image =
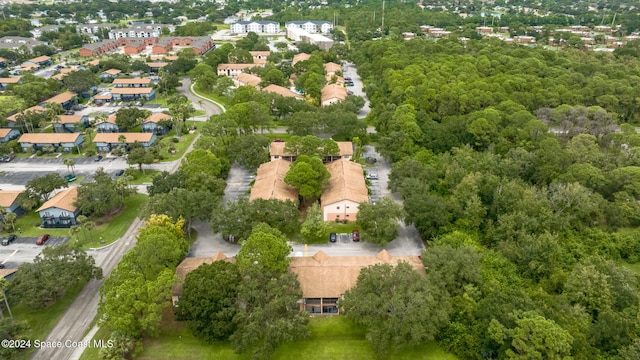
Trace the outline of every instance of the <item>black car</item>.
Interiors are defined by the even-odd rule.
[[[5,246],[9,245],[11,243],[16,240],[17,236],[14,234],[12,234],[7,237],[2,239],[2,245]]]
[[[336,233],[330,233],[329,237],[329,241],[331,242],[335,242],[337,241],[337,237]]]
[[[65,115],[74,115],[75,113],[75,111],[71,110],[67,111],[66,110]]]
[[[103,156],[99,155],[97,155],[94,159],[94,161],[98,162],[99,161],[103,159]]]
[[[122,176],[124,174],[124,170],[120,169],[121,170],[117,170],[115,173],[115,176]]]

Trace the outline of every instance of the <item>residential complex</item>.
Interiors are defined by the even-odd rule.
[[[230,28],[232,34],[245,34],[251,32],[262,34],[276,34],[280,32],[280,26],[277,22],[269,21],[240,21],[231,25]]]

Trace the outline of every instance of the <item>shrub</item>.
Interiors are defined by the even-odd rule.
[[[173,137],[172,139],[171,137],[171,142],[174,143],[179,143],[179,138]]]
[[[36,153],[37,156],[42,156],[43,154],[42,150],[37,150]]]

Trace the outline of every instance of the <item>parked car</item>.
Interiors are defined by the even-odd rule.
[[[73,182],[77,180],[76,176],[72,174],[68,174],[65,176],[65,180],[70,183],[71,182]]]
[[[359,230],[355,229],[352,232],[352,239],[354,242],[358,242],[360,241],[360,237]]]
[[[99,161],[103,159],[103,156],[99,155],[97,155],[94,159],[94,161],[98,162]]]
[[[71,110],[67,111],[66,110],[65,115],[74,115],[75,113],[75,111]]]
[[[377,180],[379,179],[378,174],[374,173],[370,173],[366,175],[366,179],[371,180]]]
[[[2,239],[2,245],[5,246],[9,245],[11,242],[16,241],[14,240],[18,237],[14,234],[9,235],[9,236]]]
[[[337,237],[336,233],[330,233],[329,237],[329,241],[331,242],[335,242],[337,241]]]
[[[4,162],[9,162],[16,157],[15,156],[14,154],[8,154],[10,155],[5,155],[1,157],[0,158],[1,161]]]
[[[349,90],[346,91],[347,95],[353,95],[354,94],[353,91]]]
[[[36,242],[37,245],[44,245],[45,242],[49,239],[50,235],[49,234],[45,234],[41,236],[40,236]]]
[[[115,176],[122,176],[124,174],[124,170],[123,169],[119,169],[121,170],[117,170],[115,173]]]

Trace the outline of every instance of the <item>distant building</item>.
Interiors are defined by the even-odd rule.
[[[241,73],[236,77],[236,81],[239,87],[240,86],[251,86],[257,88],[258,88],[261,82],[262,82],[261,78],[255,75],[246,73]]]
[[[58,115],[58,120],[52,123],[54,132],[59,133],[68,133],[79,132],[80,130],[89,126],[89,120],[87,115]]]
[[[302,29],[309,33],[316,33],[329,34],[333,28],[333,24],[331,22],[327,21],[301,20],[303,21],[290,21],[285,23],[285,28],[289,29],[294,28]]]
[[[0,128],[0,143],[5,143],[15,139],[19,137],[21,132],[17,129],[11,128]]]
[[[64,110],[71,110],[72,107],[77,104],[77,94],[68,91],[57,95],[45,101],[40,105],[44,107],[46,103],[56,103],[61,105]]]
[[[109,39],[132,38],[156,38],[160,37],[163,28],[167,28],[171,34],[175,31],[174,25],[168,24],[142,24],[140,25],[135,25],[125,29],[114,29],[109,32]]]
[[[152,54],[164,54],[170,51],[175,47],[187,47],[192,48],[197,55],[202,55],[214,48],[215,46],[210,37],[206,36],[202,36],[198,37],[163,37],[158,40],[157,44],[153,45],[152,50]]]
[[[121,74],[121,70],[117,69],[110,69],[105,71],[100,74],[100,79],[103,81],[108,80],[112,80],[116,78]]]
[[[34,152],[38,150],[41,150],[46,147],[53,147],[57,150],[60,149],[64,152],[70,152],[74,149],[80,149],[84,141],[84,135],[81,133],[26,133],[21,136],[18,141],[24,152],[30,151]]]
[[[0,39],[0,48],[15,50],[19,49],[21,46],[25,46],[30,52],[35,46],[42,45],[47,45],[47,43],[42,41],[36,40],[32,38],[19,37],[15,36],[6,36],[1,38]]]
[[[333,40],[325,36],[318,33],[310,33],[303,29],[294,27],[289,27],[291,28],[287,28],[287,38],[297,42],[302,42],[316,45],[323,50],[327,50],[331,48],[334,44]]]
[[[252,55],[254,64],[262,64],[262,65],[266,64],[268,56],[270,56],[270,51],[250,51],[251,56]]]
[[[129,146],[137,142],[142,145],[145,149],[153,145],[156,139],[156,135],[153,133],[135,133],[129,132],[127,133],[97,133],[93,140],[100,152],[108,152],[115,148]],[[120,142],[121,136],[124,142]]]
[[[40,56],[28,60],[23,64],[34,64],[40,66],[49,66],[53,63],[51,57],[47,56]]]
[[[346,90],[343,86],[335,84],[330,84],[325,86],[321,90],[321,97],[320,102],[321,106],[328,106],[345,100],[347,96]]]
[[[217,67],[217,75],[222,76],[235,77],[242,73],[247,69],[262,65],[256,64],[219,64]]]
[[[276,34],[280,32],[280,28],[279,23],[271,21],[240,21],[230,25],[230,29],[232,34],[245,34],[251,32],[262,34]]]
[[[171,115],[163,113],[154,113],[143,121],[141,128],[143,132],[149,132],[154,133],[158,135],[162,135],[166,134],[169,129],[169,126],[166,126],[160,123],[164,121],[167,122],[171,122],[173,118]]]
[[[296,160],[298,156],[285,152],[286,142],[274,141],[270,145],[269,149],[271,161],[276,161],[281,159],[292,162]],[[342,142],[338,141],[340,142],[336,142],[339,150],[338,154],[333,155],[329,155],[323,158],[323,162],[325,163],[337,160],[342,159],[350,160],[353,156],[354,152],[352,142]]]
[[[311,55],[309,54],[303,53],[299,53],[293,56],[292,65],[293,67],[297,62],[304,61],[308,60],[309,59]]]
[[[284,182],[284,178],[291,165],[291,162],[281,159],[261,164],[257,171],[255,182],[251,189],[249,200],[252,201],[256,199],[276,199],[281,201],[285,201],[289,200],[295,203],[298,203],[298,190]]]
[[[274,93],[284,97],[289,97],[294,98],[300,100],[304,100],[304,96],[301,95],[294,92],[287,88],[278,85],[272,84],[268,85],[260,90],[264,92]]]
[[[119,128],[116,123],[116,116],[117,115],[113,114],[108,117],[108,118],[96,123],[94,126],[97,132],[100,133],[114,133],[119,132]]]
[[[4,91],[10,85],[16,84],[20,84],[21,82],[21,77],[11,77],[9,78],[0,78],[0,91]]]

